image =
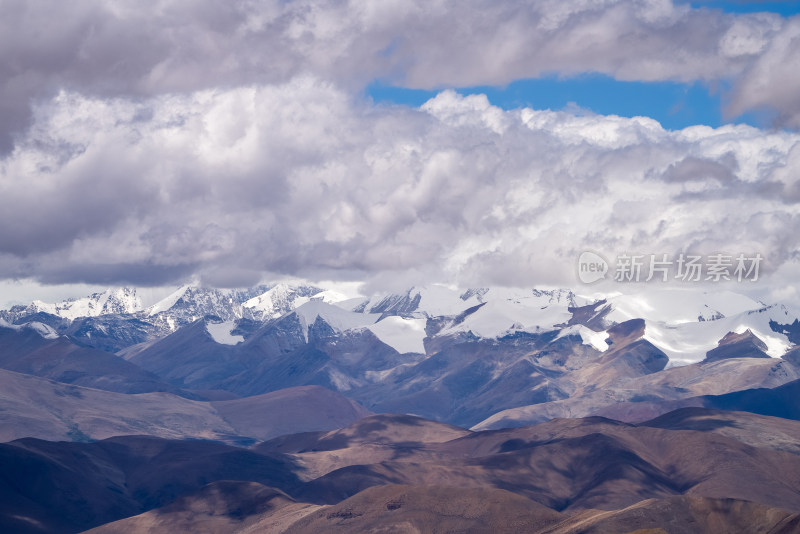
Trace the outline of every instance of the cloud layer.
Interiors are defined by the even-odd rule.
[[[476,284],[573,284],[575,258],[587,248],[607,253],[762,252],[774,280],[791,280],[797,273],[800,136],[788,131],[767,132],[743,126],[665,131],[653,120],[534,110],[502,111],[483,98],[444,91],[420,109],[375,106],[358,95],[375,78],[421,88],[501,83],[545,73],[603,72],[624,80],[732,81],[731,113],[773,106],[782,125],[800,127],[800,76],[795,69],[800,20],[762,14],[739,16],[674,6],[669,2],[315,2],[150,2],[87,2],[2,2],[0,12],[0,164],[0,278],[33,277],[45,283],[168,283],[194,275],[218,285],[248,284],[272,273],[318,277],[420,279]]]
[[[44,281],[63,282],[126,278],[138,283],[161,283],[194,273],[229,283],[244,282],[265,272],[317,275],[414,271],[437,279],[457,279],[466,283],[568,283],[567,272],[583,248],[612,252],[671,253],[688,249],[696,251],[764,252],[774,267],[790,259],[797,246],[797,213],[800,137],[787,133],[768,134],[747,126],[664,131],[655,121],[532,110],[502,111],[482,97],[443,92],[416,111],[401,107],[374,107],[317,78],[303,75],[284,84],[208,91],[139,101],[92,99],[66,92],[37,110],[36,128],[3,163],[0,202],[0,264],[6,277],[36,272]]]
[[[252,84],[284,83],[300,74],[309,73],[352,89],[378,78],[410,87],[428,88],[499,84],[549,73],[568,75],[597,71],[624,80],[734,81],[729,110],[734,113],[760,107],[775,107],[782,124],[799,127],[800,105],[794,97],[800,89],[795,66],[800,17],[787,20],[772,14],[734,15],[673,5],[669,0],[539,1],[497,1],[415,0],[368,2],[357,0],[260,0],[218,1],[151,0],[147,2],[80,0],[74,2],[7,0],[0,7],[0,150],[7,152],[13,145],[13,138],[30,124],[30,99],[49,98],[63,89],[101,97],[137,97]]]

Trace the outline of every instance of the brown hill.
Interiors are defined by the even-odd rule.
[[[471,434],[468,430],[410,415],[398,414],[377,414],[359,420],[347,427],[332,432],[308,433],[292,436],[283,436],[258,445],[253,449],[262,452],[294,453],[302,462],[305,468],[301,476],[307,480],[315,479],[341,467],[360,464],[371,464],[401,458],[424,459],[435,462],[440,456],[428,446],[450,441]]]
[[[283,518],[289,525],[304,515],[316,511],[319,506],[296,502],[284,492],[253,482],[231,481],[221,481],[209,484],[196,492],[179,498],[169,505],[134,516],[116,521],[87,531],[92,534],[115,534],[119,533],[156,534],[163,532],[201,534],[226,534],[254,529],[259,532],[269,532],[280,524]]]
[[[791,532],[797,530],[800,507],[800,455],[788,451],[798,431],[796,422],[748,414],[682,411],[639,426],[596,417],[554,420],[536,426],[480,432],[473,432],[407,415],[372,415],[338,431],[283,436],[247,450],[218,443],[135,437],[114,438],[95,443],[54,443],[28,439],[0,445],[0,530],[18,532],[73,532],[120,520],[100,532],[255,532],[369,530],[434,532],[443,530],[557,532],[617,532],[660,528],[667,532]],[[776,437],[758,436],[758,428]]]
[[[703,408],[689,407],[673,411],[638,425],[675,430],[692,430],[715,433],[729,437],[751,446],[785,451],[800,454],[800,421],[789,420],[781,418],[742,412],[707,409]]]
[[[428,532],[516,533],[521,532],[539,532],[547,527],[555,524],[562,518],[561,514],[513,493],[501,489],[424,486],[387,485],[368,489],[333,506],[323,508],[298,521],[286,530],[286,534],[299,534],[325,532],[335,533],[374,532],[413,533]]]
[[[548,534],[604,534],[608,533],[671,534],[701,534],[710,533],[743,534],[761,533],[786,534],[800,532],[800,514],[751,502],[728,499],[714,499],[699,497],[678,496],[660,500],[654,499],[645,500],[620,510],[610,511],[589,510],[570,517],[554,528],[543,530]]]
[[[513,493],[496,489],[434,486],[383,485],[369,488],[335,505],[323,506],[295,502],[283,492],[254,483],[225,481],[210,484],[192,495],[180,498],[170,505],[92,529],[86,534],[157,534],[165,531],[174,534],[251,534],[260,533],[313,534],[320,532],[344,532],[430,533],[445,532],[553,534],[658,533],[681,534],[703,534],[707,533],[748,534],[758,532],[784,534],[800,532],[800,514],[756,503],[738,500],[683,496],[644,500],[619,510],[587,510],[572,514],[559,513]]]
[[[800,457],[795,454],[751,446],[730,437],[711,432],[640,427],[597,418],[575,420],[556,420],[532,427],[475,433],[444,443],[414,442],[383,444],[369,455],[352,453],[349,443],[342,443],[340,448],[320,450],[310,442],[305,450],[295,456],[305,465],[324,465],[326,473],[308,482],[297,495],[303,500],[318,503],[334,503],[372,486],[386,484],[430,485],[456,485],[466,487],[490,487],[506,489],[557,510],[576,510],[589,508],[618,509],[648,498],[662,498],[682,494],[756,501],[791,510],[800,510]]]

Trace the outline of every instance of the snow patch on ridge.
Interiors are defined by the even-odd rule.
[[[358,381],[348,376],[333,368],[327,368],[326,371],[329,379],[334,387],[337,391],[347,391],[360,385]]]
[[[20,325],[16,325],[9,323],[0,317],[0,327],[7,328],[17,331],[19,331],[25,328],[33,330],[42,337],[46,339],[56,339],[61,336],[50,326],[40,322],[34,321]]]
[[[32,321],[34,322],[26,323],[24,326],[33,330],[39,334],[42,337],[46,339],[57,339],[60,335],[51,327],[43,323],[36,321]]]
[[[218,323],[206,322],[206,329],[216,343],[227,345],[236,345],[244,341],[244,337],[240,335],[232,335],[231,332],[236,326],[235,321],[227,321]]]
[[[571,313],[567,309],[572,303],[565,299],[553,299],[553,295],[549,293],[530,292],[521,294],[517,292],[504,294],[498,291],[500,298],[494,299],[488,299],[484,296],[485,304],[469,315],[461,322],[446,329],[445,333],[465,332],[469,331],[478,336],[486,338],[497,338],[511,333],[523,331],[531,333],[555,330],[557,325],[567,323],[571,317]],[[491,290],[487,295],[492,295]]]
[[[416,353],[425,354],[425,349],[423,341],[426,337],[425,328],[427,320],[423,318],[406,318],[398,316],[389,316],[367,327],[381,341],[390,346],[402,354],[407,353]]]
[[[359,313],[346,310],[332,304],[326,303],[320,300],[310,300],[296,309],[295,312],[300,320],[306,340],[308,340],[308,327],[316,321],[317,317],[321,317],[324,321],[336,331],[341,332],[358,328],[366,327],[376,322],[380,316],[379,314]]]
[[[583,344],[591,346],[601,352],[606,351],[609,347],[608,343],[605,342],[609,335],[604,331],[600,332],[596,332],[582,325],[575,325],[562,329],[556,337],[554,341],[563,337],[574,335],[578,335],[582,340]]]

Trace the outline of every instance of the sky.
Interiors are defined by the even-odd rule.
[[[668,0],[554,0],[212,1],[0,0],[0,305],[114,285],[169,286],[192,280],[218,287],[244,286],[281,277],[364,281],[371,290],[438,282],[467,286],[576,286],[576,259],[590,249],[611,262],[623,255],[762,255],[760,279],[747,286],[780,298],[795,298],[800,288],[800,133],[800,2],[672,2]]]

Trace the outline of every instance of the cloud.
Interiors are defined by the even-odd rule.
[[[775,107],[781,125],[797,127],[797,78],[792,69],[799,18],[786,20],[771,14],[730,15],[716,10],[697,10],[665,0],[635,0],[510,2],[438,0],[363,2],[359,0],[242,0],[234,2],[165,0],[133,3],[92,0],[30,2],[10,0],[0,4],[0,154],[9,153],[31,123],[31,101],[48,100],[62,90],[97,98],[140,98],[253,85],[280,84],[304,74],[328,80],[349,91],[358,91],[375,78],[413,88],[439,88],[497,84],[554,73],[567,76],[590,72],[603,73],[621,80],[708,82],[734,80],[735,91],[729,110],[734,115],[754,108]]]
[[[655,120],[526,109],[503,112],[482,95],[464,96],[447,89],[418,109],[376,105],[357,95],[375,78],[419,89],[499,83],[550,73],[602,72],[623,80],[731,81],[730,114],[772,106],[782,126],[798,126],[797,75],[792,69],[800,20],[762,14],[734,16],[713,10],[695,10],[666,1],[421,2],[297,1],[184,2],[169,0],[132,4],[84,0],[70,3],[6,1],[0,4],[0,166],[0,278],[32,278],[40,282],[159,285],[195,276],[215,284],[249,284],[267,274],[383,280],[455,281],[464,285],[573,285],[573,264],[584,249],[605,253],[762,252],[766,271],[788,283],[797,273],[800,138],[796,133],[732,126],[665,131]]]
[[[672,133],[651,120],[533,110],[502,111],[481,95],[465,96],[446,90],[417,110],[398,106],[374,107],[332,83],[306,74],[279,85],[259,85],[135,99],[107,99],[64,92],[36,108],[34,125],[0,167],[0,278],[29,277],[45,282],[166,284],[194,275],[220,284],[251,283],[265,273],[338,278],[416,278],[474,285],[574,285],[573,265],[582,250],[597,250],[609,256],[626,252],[649,254],[726,251],[764,254],[765,272],[795,272],[793,252],[800,246],[796,185],[800,136],[787,132],[767,133],[747,126],[695,127]]]
[[[796,16],[783,25],[782,29],[771,39],[763,54],[759,55],[757,60],[751,64],[739,80],[728,110],[729,114],[736,115],[749,110],[774,110],[777,114],[774,125],[778,127],[800,128],[800,102],[797,97],[800,92],[800,77],[798,73],[800,41],[800,16]]]

